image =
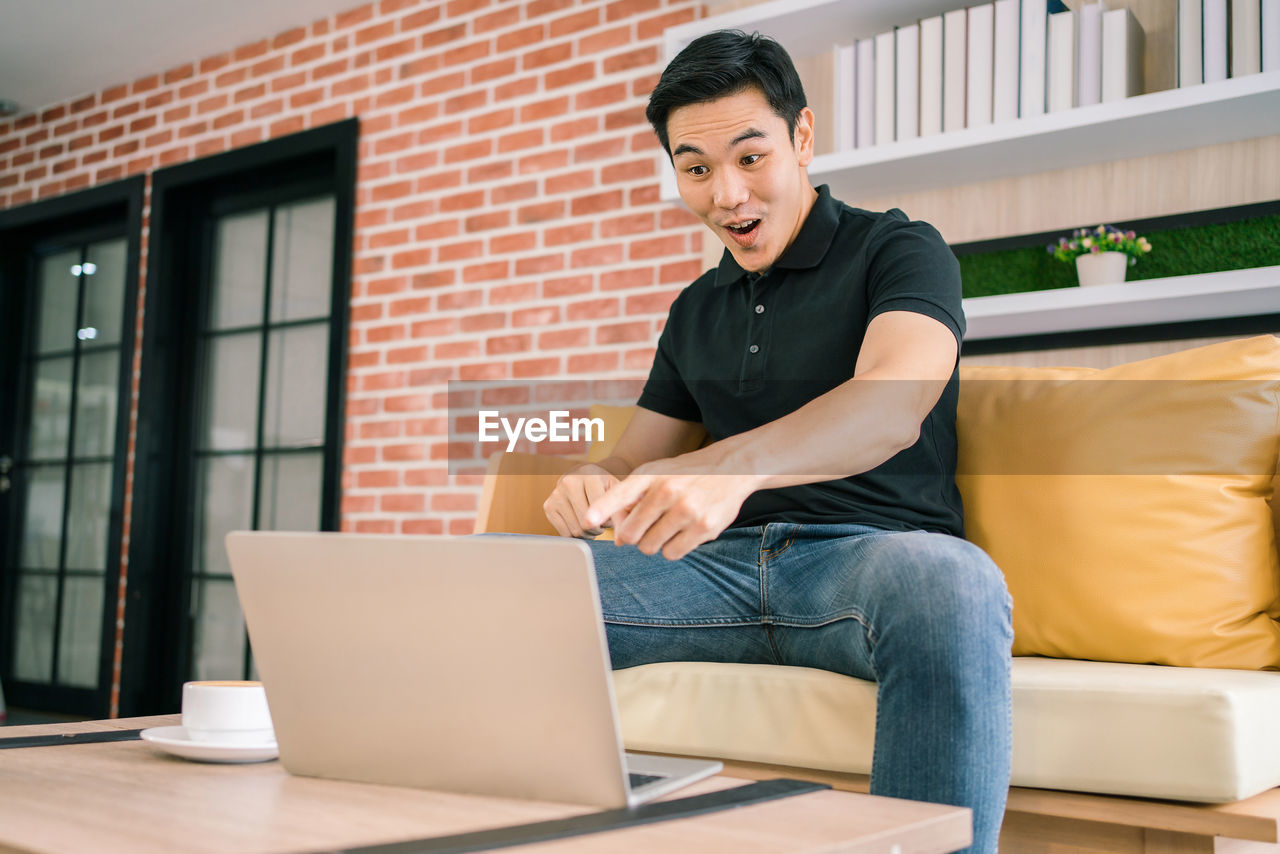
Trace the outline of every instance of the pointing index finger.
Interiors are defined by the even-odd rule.
[[[618,512],[628,507],[642,495],[646,484],[642,482],[643,478],[628,478],[615,485],[590,504],[584,518],[587,523],[596,527],[601,526]]]

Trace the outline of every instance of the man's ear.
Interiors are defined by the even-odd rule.
[[[797,117],[794,134],[794,143],[800,167],[807,167],[811,162],[814,156],[814,127],[815,117],[813,111],[807,107],[803,107]]]

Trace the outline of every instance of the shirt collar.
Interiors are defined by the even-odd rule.
[[[808,269],[816,266],[821,262],[830,246],[838,225],[839,217],[839,202],[831,197],[828,184],[817,187],[818,196],[794,241],[774,264],[774,268],[797,269]],[[747,273],[738,264],[730,251],[726,248],[717,269],[715,286],[728,285],[741,279]]]

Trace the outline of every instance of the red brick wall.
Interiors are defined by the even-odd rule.
[[[676,292],[699,273],[699,227],[684,210],[658,201],[656,141],[644,118],[644,101],[661,68],[661,31],[698,15],[698,3],[682,0],[531,0],[527,2],[382,0],[306,26],[0,123],[0,207],[10,207],[359,115],[361,132],[353,282],[344,525],[357,531],[469,531],[475,511],[475,477],[449,478],[443,463],[444,411],[437,396],[446,380],[632,375],[647,369],[659,324]]]
[[[643,117],[644,102],[661,68],[661,32],[703,14],[698,0],[381,0],[344,13],[0,123],[0,207],[11,207],[359,115],[361,124],[350,334],[343,527],[360,531],[469,533],[478,499],[479,477],[447,473],[444,383],[449,380],[642,376],[649,364],[658,330],[671,300],[700,270],[700,227],[685,210],[659,201],[655,138]],[[145,302],[145,280],[140,289],[139,338]]]

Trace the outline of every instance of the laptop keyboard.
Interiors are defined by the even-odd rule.
[[[665,778],[661,776],[647,775],[633,773],[629,773],[629,785],[633,791],[639,787]]]

